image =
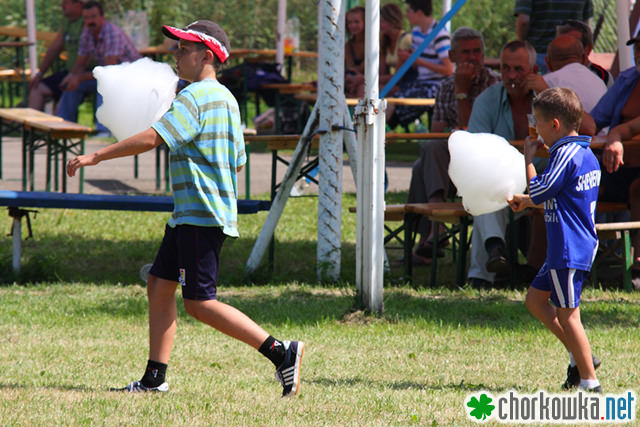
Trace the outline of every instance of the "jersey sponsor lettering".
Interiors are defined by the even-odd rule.
[[[601,172],[598,168],[597,170],[593,170],[582,175],[578,177],[578,182],[576,187],[576,191],[586,191],[599,186],[601,176]]]

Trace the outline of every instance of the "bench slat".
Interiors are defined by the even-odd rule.
[[[103,195],[43,192],[0,191],[0,206],[27,208],[50,208],[73,209],[104,210],[147,211],[153,211],[158,212],[165,211],[169,212],[173,211],[173,198],[169,196],[123,195]],[[268,210],[270,206],[270,201],[238,199],[237,204],[239,214],[252,214],[262,210]]]

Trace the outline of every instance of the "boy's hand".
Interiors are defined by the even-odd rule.
[[[518,212],[523,210],[528,207],[533,206],[530,196],[523,194],[515,194],[511,200],[507,200],[511,208],[514,212]]]
[[[71,160],[67,164],[67,173],[69,177],[73,177],[78,169],[85,166],[89,166],[94,165],[98,163],[95,158],[95,154],[84,155],[78,156]]]
[[[533,159],[536,155],[537,151],[541,148],[545,146],[544,142],[540,138],[534,139],[528,136],[525,138],[524,149],[524,154],[526,159]]]

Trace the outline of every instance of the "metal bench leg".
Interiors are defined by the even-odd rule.
[[[468,231],[469,219],[463,216],[460,219],[459,252],[456,273],[456,285],[459,287],[463,287],[465,283],[466,263],[467,254],[468,246],[468,236],[467,238]]]
[[[623,271],[624,284],[625,290],[629,292],[632,291],[631,274],[631,267],[633,263],[631,253],[630,234],[630,230],[624,230],[623,233]]]
[[[13,248],[12,259],[12,266],[14,273],[19,273],[21,266],[21,241],[21,216],[17,216],[13,218],[12,231]]]
[[[431,276],[430,285],[432,288],[436,286],[437,270],[437,256],[439,236],[439,229],[438,225],[439,225],[437,221],[432,221],[433,236],[432,251]]]

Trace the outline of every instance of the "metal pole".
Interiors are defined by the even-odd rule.
[[[277,24],[276,47],[276,62],[280,67],[280,71],[283,76],[286,74],[284,63],[284,40],[286,20],[287,0],[278,0]]]
[[[12,265],[14,273],[19,273],[21,266],[21,219],[21,217],[13,218],[12,232],[13,248],[12,261]]]
[[[356,117],[359,152],[357,171],[358,175],[357,208],[356,281],[358,294],[364,307],[373,312],[381,313],[383,309],[384,223],[384,172],[385,160],[384,149],[385,115],[386,101],[379,99],[378,87],[379,81],[379,0],[368,0],[365,9],[365,21],[367,25],[365,33],[365,99],[360,101],[356,109]]]
[[[451,0],[443,0],[443,16],[447,14],[451,8]],[[447,22],[446,27],[447,31],[451,32],[451,26],[450,22],[451,21]]]
[[[27,21],[27,37],[28,41],[32,43],[28,48],[29,65],[32,73],[35,74],[35,69],[36,71],[38,66],[37,57],[37,49],[36,24],[35,11],[34,0],[25,0],[25,6]],[[25,93],[25,98],[29,95]],[[20,64],[21,67],[24,64]]]
[[[344,103],[342,102],[344,90],[344,0],[322,0],[319,5],[319,12],[322,17],[318,43],[320,49],[318,62],[319,78],[318,96],[319,112],[318,128],[320,133],[319,150],[319,176],[318,221],[317,268],[316,267],[318,281],[336,281],[340,278],[341,256],[341,230],[343,143]]]
[[[618,38],[618,47],[620,70],[620,72],[632,66],[633,62],[631,56],[631,51],[632,47],[626,45],[626,43],[630,38],[629,22],[630,6],[629,0],[617,0],[616,6]]]

